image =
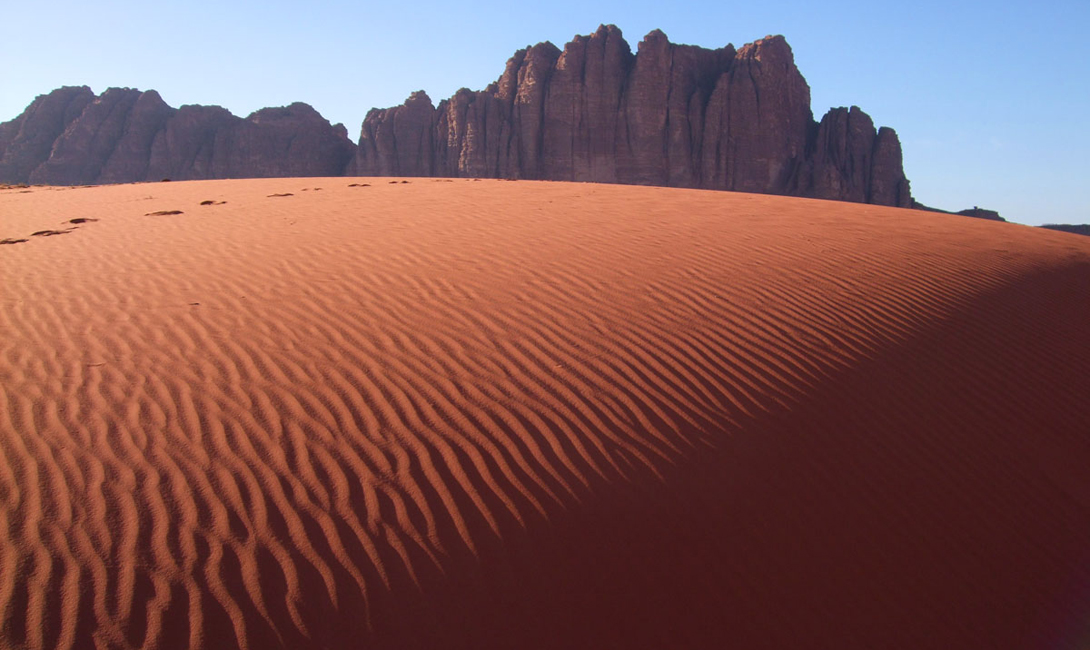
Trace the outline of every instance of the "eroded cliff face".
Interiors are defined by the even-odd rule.
[[[156,92],[113,87],[97,97],[87,88],[62,88],[37,98],[19,118],[0,126],[0,183],[87,184],[172,179],[177,180],[223,178],[341,175],[356,153],[343,125],[332,126],[309,105],[298,103],[282,108],[262,109],[243,119],[215,106],[184,106],[178,110],[168,106]]]
[[[903,173],[900,143],[894,131],[886,126],[876,130],[871,118],[857,107],[831,109],[823,118],[818,126],[802,171],[799,176],[800,183],[796,191],[803,195],[821,198],[907,207],[912,203],[908,182]]]
[[[9,122],[0,124],[0,182],[13,183],[26,183],[32,171],[48,159],[57,140],[95,98],[91,90],[86,87],[63,87],[48,94],[37,97],[20,116]]]
[[[357,148],[342,125],[332,126],[306,103],[258,111],[243,120],[216,106],[168,107],[156,92],[114,88],[97,97],[87,88],[63,88],[37,98],[20,117],[0,125],[0,183],[82,184],[170,179],[350,175],[482,177],[644,184],[781,194],[909,207],[913,204],[895,131],[876,127],[858,107],[832,109],[817,123],[810,109],[810,89],[795,65],[791,49],[781,36],[771,36],[736,49],[731,45],[715,50],[671,43],[660,30],[647,34],[634,54],[616,26],[602,26],[592,35],[576,37],[561,50],[547,42],[516,52],[497,81],[482,91],[462,89],[436,106],[424,91],[413,93],[403,105],[367,113]]]
[[[792,51],[782,36],[767,37],[736,50],[731,46],[715,50],[671,43],[658,29],[645,36],[634,55],[617,27],[603,25],[591,36],[578,36],[561,51],[547,42],[515,53],[499,80],[482,91],[462,90],[435,106],[424,92],[415,93],[400,107],[371,111],[364,120],[356,159],[349,172],[360,175],[459,176],[610,182],[759,192],[904,206],[912,205],[909,186],[902,169],[900,144],[893,129],[879,128],[857,107],[832,109],[818,124],[812,117],[809,86],[794,64]]]

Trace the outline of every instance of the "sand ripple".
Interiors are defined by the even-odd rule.
[[[871,206],[709,192],[551,183],[374,183],[363,192],[323,178],[324,192],[269,199],[298,189],[299,180],[271,179],[0,193],[0,236],[15,238],[77,217],[86,219],[64,237],[36,238],[0,249],[0,648],[397,647],[1075,647],[1086,640],[1090,594],[1090,401],[1090,242],[1068,234]],[[227,201],[213,210],[194,208],[203,200]]]

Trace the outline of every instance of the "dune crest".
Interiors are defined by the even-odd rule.
[[[1090,242],[1066,234],[910,210],[779,197],[660,188],[496,181],[406,184],[323,177],[0,191],[0,239],[0,269],[5,284],[0,317],[0,648],[646,647],[1076,647],[1085,640],[1090,578],[1089,392]],[[31,236],[64,224],[65,237]]]

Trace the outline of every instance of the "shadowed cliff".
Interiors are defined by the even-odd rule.
[[[811,113],[809,87],[795,66],[792,51],[782,36],[767,37],[736,50],[730,45],[716,50],[673,44],[658,29],[645,36],[634,55],[617,27],[603,26],[590,36],[578,36],[561,50],[547,42],[514,53],[500,79],[479,93],[464,89],[435,106],[424,91],[413,93],[403,106],[372,110],[364,121],[356,159],[348,173],[363,175],[454,176],[567,180],[671,186],[783,194],[908,207],[912,204],[899,141],[892,128],[876,129],[870,118],[857,107],[831,109],[818,124]]]
[[[296,103],[284,108],[264,108],[243,119],[220,107],[189,105],[176,109],[168,106],[156,92],[114,87],[96,97],[88,87],[66,87],[38,97],[17,119],[0,125],[0,182],[47,184],[96,184],[169,179],[180,180],[227,178],[341,175],[355,152],[344,125],[333,126],[308,104]]]
[[[634,54],[616,26],[601,26],[593,35],[576,37],[561,50],[547,42],[516,52],[497,81],[481,91],[461,90],[436,106],[424,91],[413,93],[401,107],[371,110],[363,123],[358,148],[349,141],[344,126],[331,125],[306,103],[258,111],[243,120],[216,106],[168,107],[156,92],[113,88],[97,97],[86,87],[62,88],[37,98],[18,119],[0,125],[0,183],[83,184],[171,179],[362,175],[476,177],[561,180],[672,186],[780,194],[908,207],[913,204],[895,131],[876,127],[858,107],[831,109],[816,123],[811,112],[809,87],[795,65],[792,51],[782,36],[770,36],[736,49],[731,45],[715,50],[671,43],[660,30],[647,34]]]

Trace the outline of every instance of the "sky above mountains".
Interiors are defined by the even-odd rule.
[[[661,28],[673,42],[716,48],[732,42],[736,47],[769,34],[784,34],[794,51],[796,64],[809,83],[816,120],[830,107],[858,105],[879,124],[896,128],[903,145],[905,170],[918,202],[952,211],[977,205],[999,211],[1008,220],[1031,224],[1090,222],[1090,199],[1084,189],[1090,176],[1090,129],[1086,118],[1090,103],[1090,4],[1083,0],[1052,0],[1046,3],[922,1],[913,5],[849,1],[760,3],[611,1],[607,2],[560,0],[550,3],[451,2],[237,2],[227,6],[204,0],[166,4],[129,1],[16,3],[5,7],[6,36],[0,40],[0,59],[8,63],[0,89],[0,121],[12,120],[36,96],[63,85],[88,85],[97,93],[113,85],[158,90],[169,104],[216,104],[243,116],[262,107],[306,101],[333,122],[344,122],[353,140],[368,109],[401,104],[411,91],[423,89],[437,102],[463,86],[478,90],[498,78],[513,51],[547,39],[561,47],[576,34],[590,34],[603,22],[619,25],[633,50],[648,31]]]

